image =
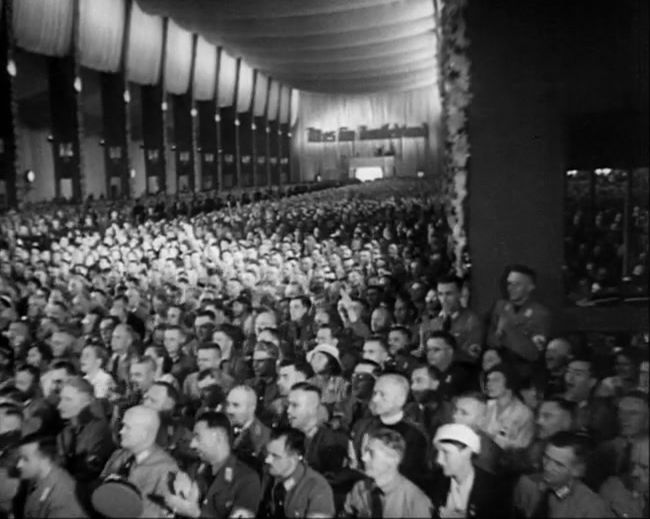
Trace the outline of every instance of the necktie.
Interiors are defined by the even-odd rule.
[[[131,469],[135,463],[136,460],[135,455],[130,455],[124,462],[121,466],[118,471],[118,475],[123,478],[128,479],[130,475]]]
[[[383,491],[378,486],[374,485],[373,486],[370,493],[370,507],[371,517],[381,519],[383,516],[383,506],[382,499]]]
[[[451,315],[445,315],[444,319],[443,317],[442,329],[445,333],[449,333],[451,329],[452,323],[452,319]]]
[[[619,475],[625,475],[629,474],[631,467],[631,458],[633,443],[628,439],[626,442],[622,451],[622,455],[619,464]]]
[[[286,495],[286,489],[283,482],[279,482],[274,486],[272,494],[274,506],[274,517],[285,517],[285,512],[284,507]]]

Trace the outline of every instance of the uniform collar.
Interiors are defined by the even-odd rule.
[[[306,470],[304,463],[300,462],[294,471],[289,477],[282,481],[284,487],[287,492],[291,491],[297,484],[303,476]]]

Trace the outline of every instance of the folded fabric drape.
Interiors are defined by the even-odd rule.
[[[406,91],[436,84],[437,79],[434,1],[428,0],[336,0],[325,2],[314,0],[299,2],[288,0],[244,0],[237,2],[215,2],[211,0],[139,0],[146,12],[172,17],[184,28],[202,35],[210,42],[228,49],[231,54],[242,57],[248,65],[294,88],[327,93],[369,93],[391,91]]]
[[[132,3],[131,21],[129,29],[129,43],[127,54],[126,72],[128,80],[143,85],[151,85],[157,83],[160,78],[162,57],[163,33],[163,18],[144,13],[136,1]]]
[[[172,94],[180,95],[186,93],[189,87],[191,69],[192,53],[192,34],[181,28],[170,18],[167,27],[167,33],[164,71],[165,87],[166,91]]]
[[[215,46],[207,42],[203,37],[199,36],[197,40],[193,84],[193,92],[194,98],[200,101],[213,100],[215,95],[216,77],[216,68],[217,50]]]
[[[80,12],[79,35],[79,43],[80,61],[83,66],[105,72],[115,72],[119,69],[125,28],[126,9],[124,0],[85,0],[79,3]]]
[[[291,98],[291,88],[283,85],[281,92],[281,102],[280,123],[290,123]]]
[[[253,85],[253,69],[243,61],[240,68],[238,97],[237,110],[239,113],[248,111],[250,107]]]
[[[272,121],[277,119],[279,102],[280,90],[280,85],[278,81],[272,79],[269,97],[268,114],[268,120]]]
[[[258,117],[265,115],[266,100],[266,96],[268,87],[268,77],[258,72],[257,83],[255,92],[254,111],[254,115]]]
[[[236,77],[236,59],[226,52],[222,51],[219,74],[218,103],[219,107],[233,106],[234,101],[234,92]]]
[[[13,3],[13,27],[17,45],[26,50],[36,53],[52,56],[63,56],[69,53],[72,39],[74,0],[21,0]]]

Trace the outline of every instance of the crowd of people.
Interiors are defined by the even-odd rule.
[[[396,179],[320,190],[283,198],[261,197],[219,205],[204,200],[198,211],[148,201],[113,209],[103,218],[71,213],[9,214],[2,218],[0,260],[0,512],[0,517],[312,517],[648,517],[648,332],[633,341],[617,344],[605,362],[590,348],[553,334],[551,312],[535,298],[536,274],[529,266],[513,264],[505,269],[505,290],[485,317],[469,309],[466,281],[454,275],[443,203],[425,179]]]

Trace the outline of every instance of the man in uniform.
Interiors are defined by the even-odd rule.
[[[515,488],[513,502],[515,510],[520,516],[528,518],[547,517],[611,517],[612,513],[604,501],[580,480],[584,472],[587,455],[586,439],[574,433],[564,431],[556,434],[549,439],[545,450],[542,474],[525,475],[520,478]]]
[[[165,493],[165,501],[167,506],[182,516],[193,517],[207,517],[219,519],[234,518],[254,518],[260,503],[260,480],[255,471],[236,458],[232,450],[232,429],[227,417],[223,413],[209,412],[198,416],[194,428],[194,436],[191,444],[203,462],[197,471],[194,481],[183,473],[176,474],[172,490]]]
[[[262,457],[264,448],[270,436],[270,429],[261,422],[255,415],[257,403],[257,396],[251,387],[241,385],[233,388],[229,393],[226,399],[226,413],[233,427],[233,433],[234,437],[233,448],[238,457],[253,467],[261,471],[263,462]]]
[[[344,515],[351,517],[391,517],[428,518],[432,516],[433,507],[430,500],[417,486],[400,474],[399,467],[406,448],[404,440],[400,434],[389,429],[380,428],[369,434],[367,445],[362,456],[364,463],[364,471],[368,478],[357,482],[346,498],[344,506]]]
[[[125,478],[139,490],[144,500],[142,517],[167,517],[169,511],[160,503],[168,487],[169,472],[175,473],[179,470],[176,461],[160,447],[156,445],[156,439],[160,425],[160,419],[157,411],[143,406],[135,406],[126,411],[120,433],[122,448],[115,451],[107,463],[102,473],[102,478],[114,475]]]
[[[276,383],[277,378],[276,369],[276,363],[279,356],[279,350],[277,346],[272,343],[265,341],[260,341],[256,343],[253,355],[253,369],[255,374],[254,378],[246,380],[245,384],[253,388],[258,396],[257,415],[262,421],[268,425],[273,421],[273,412],[271,406],[272,402],[280,396]]]
[[[220,386],[225,393],[232,388],[234,381],[232,377],[226,373],[222,371],[222,354],[220,346],[215,342],[209,342],[200,344],[197,351],[197,361],[198,371],[188,375],[183,384],[183,394],[192,401],[200,399],[200,390],[198,386],[198,379],[199,373],[204,371],[209,370],[216,384]]]
[[[549,338],[551,317],[548,309],[539,303],[533,300],[532,295],[535,289],[536,275],[534,271],[527,266],[517,265],[508,268],[506,281],[507,285],[508,300],[498,300],[492,312],[488,336],[488,346],[503,348],[509,352],[512,361],[518,365],[522,378],[530,375],[532,371],[532,364],[537,361]]]
[[[441,307],[440,313],[428,322],[424,332],[441,331],[449,333],[455,337],[458,346],[456,352],[456,360],[466,361],[476,363],[480,358],[483,333],[481,321],[477,315],[469,309],[462,307],[461,302],[462,282],[457,276],[450,276],[439,279],[437,283],[437,294]]]
[[[77,497],[75,480],[63,469],[56,465],[57,450],[55,438],[37,435],[28,435],[22,439],[20,447],[20,456],[18,462],[18,467],[22,479],[29,481],[29,486],[22,516],[26,519],[63,518],[78,518],[87,517]]]
[[[74,377],[67,380],[62,389],[58,409],[62,419],[66,421],[66,425],[57,437],[57,442],[59,454],[64,462],[64,467],[78,482],[88,485],[92,485],[98,477],[114,449],[111,429],[108,423],[103,417],[99,417],[94,413],[91,405],[93,401],[93,386],[86,380],[80,377]]]
[[[288,419],[286,415],[288,403],[288,396],[291,389],[296,383],[305,381],[313,376],[313,371],[310,365],[306,361],[288,358],[280,361],[278,368],[279,373],[276,384],[278,392],[280,396],[273,401],[270,406],[273,418],[273,426],[289,426]]]
[[[343,468],[347,450],[347,436],[341,432],[332,430],[329,426],[320,422],[319,411],[321,403],[321,396],[319,388],[307,382],[302,382],[293,386],[289,395],[288,416],[291,426],[299,430],[304,434],[306,439],[305,450],[305,460],[310,467],[328,477],[332,476]]]
[[[272,430],[270,440],[267,446],[267,455],[265,461],[268,469],[268,473],[263,482],[264,497],[260,511],[259,516],[264,517],[301,517],[314,519],[334,517],[335,511],[333,493],[326,479],[307,465],[303,460],[304,454],[305,437],[302,432],[292,428],[278,428]]]

